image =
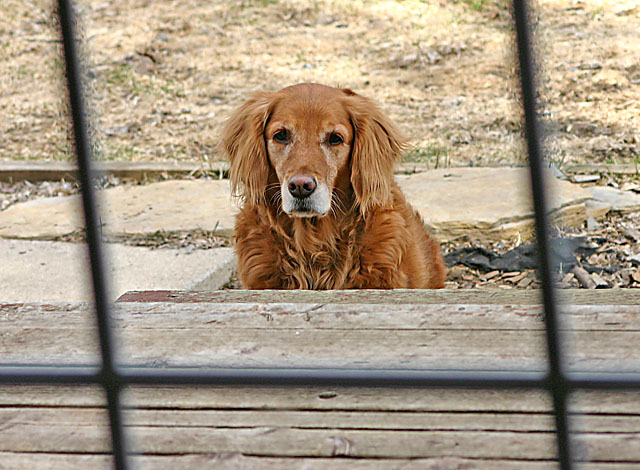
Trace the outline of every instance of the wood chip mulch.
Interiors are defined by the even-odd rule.
[[[574,254],[576,262],[574,266],[557,266],[556,279],[559,288],[640,288],[640,213],[624,214],[609,213],[606,218],[590,230],[585,229],[567,229],[555,227],[556,235],[563,238],[580,239],[583,247]],[[454,288],[532,289],[541,287],[535,269],[514,270],[504,269],[476,269],[458,264],[451,264],[448,268],[448,280],[447,287]],[[483,243],[468,239],[442,244],[445,255],[465,247],[482,247],[497,254],[503,254],[517,247],[516,243],[509,244],[504,242],[492,243]]]

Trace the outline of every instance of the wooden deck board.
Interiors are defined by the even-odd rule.
[[[225,290],[212,292],[196,291],[134,291],[123,294],[118,301],[125,302],[164,302],[181,303],[240,302],[257,303],[286,302],[307,303],[311,302],[341,304],[348,303],[364,303],[383,304],[387,303],[420,304],[443,303],[470,304],[505,304],[524,305],[541,303],[541,293],[537,290],[493,290],[449,289],[432,290],[398,289],[394,290],[292,291],[269,291]],[[620,289],[574,290],[558,290],[559,301],[572,304],[601,305],[605,304],[622,305],[640,305],[640,289]]]
[[[128,387],[123,395],[127,432],[131,435],[137,468],[308,469],[454,469],[459,468],[537,470],[556,468],[550,398],[542,391],[372,389],[331,387],[327,388]],[[126,363],[165,366],[298,366],[464,368],[544,369],[545,363],[542,311],[535,300],[540,293],[488,292],[406,292],[238,292],[226,293],[129,293],[113,308]],[[97,387],[0,386],[0,468],[102,469],[110,467],[108,428],[103,395]],[[0,304],[0,361],[4,363],[98,363],[92,308],[85,304]],[[640,309],[635,291],[617,291],[598,296],[579,292],[564,293],[571,302],[562,308],[572,367],[582,370],[640,370]],[[640,468],[640,392],[576,392],[571,404],[579,460],[591,461],[584,469],[603,470]]]
[[[381,470],[454,470],[480,469],[501,470],[557,470],[557,463],[550,461],[501,460],[493,459],[468,459],[449,457],[410,459],[376,459],[328,458],[270,458],[247,456],[239,454],[210,454],[208,455],[179,455],[169,458],[165,456],[133,456],[132,460],[136,470],[166,470],[199,469],[234,470]],[[26,468],[75,470],[109,470],[113,468],[110,457],[102,455],[6,453],[0,452],[0,470],[12,470]],[[581,470],[634,470],[638,468],[636,463],[587,463],[580,466]],[[29,466],[25,466],[25,462],[29,462]]]

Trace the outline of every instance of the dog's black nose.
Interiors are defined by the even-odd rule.
[[[301,199],[305,198],[311,195],[317,187],[317,183],[315,178],[311,176],[305,175],[297,175],[290,178],[288,182],[288,189],[291,195],[296,198]]]

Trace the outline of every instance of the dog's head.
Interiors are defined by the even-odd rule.
[[[230,177],[234,193],[253,205],[269,203],[273,197],[266,194],[274,190],[281,198],[282,211],[294,217],[324,216],[331,210],[335,200],[353,197],[363,213],[375,206],[384,206],[390,202],[393,177],[393,167],[404,146],[404,140],[394,124],[380,112],[373,102],[349,90],[332,88],[315,84],[302,84],[286,88],[278,92],[259,92],[242,105],[231,117],[223,130],[222,146],[230,161]]]

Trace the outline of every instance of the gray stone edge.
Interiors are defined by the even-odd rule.
[[[237,266],[235,251],[233,256],[221,265],[216,267],[207,273],[203,278],[192,283],[186,290],[195,291],[205,291],[220,290],[222,286],[228,283],[236,272]]]

